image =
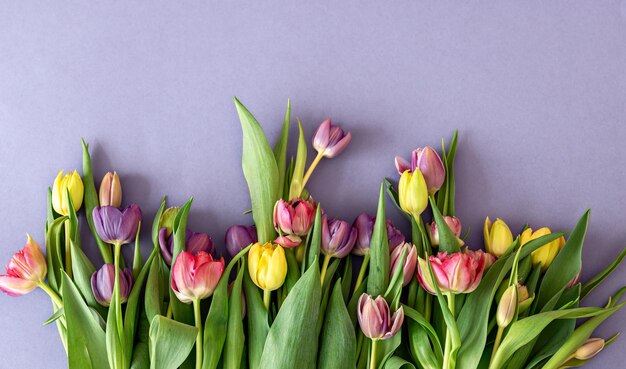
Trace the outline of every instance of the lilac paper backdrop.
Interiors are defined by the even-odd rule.
[[[480,231],[484,216],[502,217],[517,231],[528,221],[534,227],[547,225],[556,230],[569,230],[588,206],[593,208],[585,255],[584,280],[602,269],[624,246],[624,228],[626,129],[626,1],[589,1],[513,2],[503,1],[460,3],[399,1],[388,4],[359,1],[326,2],[316,5],[283,1],[270,5],[253,2],[223,5],[149,3],[70,6],[60,2],[4,1],[0,9],[0,196],[2,200],[0,260],[4,263],[24,242],[27,231],[43,244],[45,192],[59,169],[81,168],[80,136],[90,142],[97,177],[116,168],[123,178],[125,200],[139,203],[150,220],[165,193],[175,205],[195,196],[190,223],[195,229],[209,231],[219,243],[228,224],[248,221],[246,186],[240,169],[241,133],[231,96],[237,95],[259,119],[272,139],[277,136],[287,97],[292,97],[294,115],[301,118],[309,135],[323,118],[330,116],[353,132],[353,143],[340,159],[324,161],[309,186],[330,213],[350,220],[361,211],[374,211],[380,179],[394,176],[393,157],[420,145],[438,146],[442,136],[449,138],[455,128],[461,129],[457,163],[458,211],[465,227],[471,226],[470,246],[482,243]],[[60,368],[67,364],[55,328],[40,325],[51,314],[48,300],[41,291],[21,298],[0,297],[0,330],[3,334],[0,368]],[[625,339],[620,339],[588,367],[605,368],[626,361]],[[592,294],[590,301],[599,304],[626,281],[625,266],[611,280]],[[626,327],[626,311],[619,312],[599,331],[604,338]],[[395,210],[388,213],[400,221]]]

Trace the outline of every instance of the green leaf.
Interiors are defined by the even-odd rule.
[[[181,207],[174,220],[172,237],[174,242],[173,249],[172,266],[174,264],[179,253],[185,249],[187,222],[188,217],[193,198],[190,198],[185,205]],[[169,290],[170,298],[170,302],[172,309],[174,319],[180,322],[190,325],[195,325],[194,318],[193,308],[191,304],[185,304],[181,302],[170,288]],[[170,283],[171,281],[171,274],[170,276]]]
[[[601,272],[584,285],[581,292],[581,300],[585,297],[599,285],[609,276],[610,276],[615,269],[619,266],[626,255],[626,248],[624,248],[611,264],[610,264]]]
[[[356,368],[356,356],[352,354],[356,352],[356,337],[354,329],[344,302],[341,285],[341,280],[336,283],[330,298],[325,316],[322,333],[320,339],[320,349],[317,369],[352,369]]]
[[[307,154],[307,145],[303,130],[302,125],[298,118],[299,136],[297,154],[294,168],[290,186],[289,199],[300,197],[301,194],[304,188],[303,178],[304,176],[304,169],[306,164]]]
[[[235,98],[235,103],[241,123],[243,134],[242,168],[248,185],[252,205],[253,217],[257,230],[258,242],[264,243],[274,239],[275,233],[273,222],[273,207],[278,198],[279,182],[279,174],[273,152],[261,127],[252,114]]]
[[[409,346],[414,359],[420,363],[424,369],[436,369],[441,368],[442,364],[443,353],[440,341],[436,332],[428,320],[419,312],[406,305],[402,305],[406,317],[410,319],[407,324],[408,330]]]
[[[354,292],[348,304],[348,310],[353,326],[357,327],[357,311],[358,301],[362,294],[366,292],[366,290],[368,283],[368,277],[365,277],[361,284],[359,286]]]
[[[283,304],[269,331],[259,366],[262,369],[290,369],[295,368],[312,369],[316,367],[317,346],[318,342],[317,328],[319,309],[319,302],[321,298],[321,292],[319,268],[313,265],[302,277],[294,287]]]
[[[388,239],[386,228],[385,206],[384,185],[380,186],[378,208],[370,244],[370,258],[369,275],[367,287],[367,292],[372,296],[376,296],[383,295],[388,287],[389,281],[390,255]]]
[[[70,248],[72,264],[72,269],[74,282],[89,307],[95,309],[100,315],[104,317],[107,310],[100,305],[95,300],[91,286],[91,277],[96,270],[92,263],[84,253],[81,248],[77,247],[72,240],[70,243]]]
[[[278,194],[282,195],[284,193],[285,179],[286,173],[288,140],[289,136],[289,130],[291,110],[291,103],[288,98],[287,107],[279,141],[275,144],[274,149],[274,155],[277,165],[279,179],[278,182],[279,185]]]
[[[286,249],[285,252],[288,267],[287,268],[287,275],[285,281],[281,290],[283,295],[283,301],[290,291],[300,278],[300,267],[294,253],[295,249]]]
[[[345,259],[344,269],[342,279],[342,294],[344,298],[345,303],[348,303],[350,295],[352,284],[352,259],[353,258],[349,257]]]
[[[85,212],[89,227],[101,253],[104,263],[109,264],[113,264],[113,257],[111,247],[99,238],[96,231],[93,220],[93,209],[99,205],[98,194],[96,190],[94,182],[90,156],[87,144],[82,139],[83,155],[83,174],[82,179],[84,187],[84,200]]]
[[[306,251],[305,255],[306,255],[302,270],[303,274],[305,270],[306,270],[316,263],[319,259],[321,247],[322,224],[322,220],[321,209],[322,211],[321,203],[318,203],[314,223],[311,232],[311,240]]]
[[[232,288],[229,300],[228,317],[228,325],[223,356],[223,369],[239,369],[242,361],[242,356],[244,348],[245,335],[242,317],[243,316],[242,301],[242,283],[243,275],[247,268],[244,260],[238,272]]]
[[[142,260],[140,244],[139,240],[140,238],[140,234],[142,222],[139,220],[137,230],[135,238],[134,252],[133,261],[132,273],[133,279],[136,279],[140,272],[142,267]]]
[[[64,267],[61,256],[61,237],[60,237],[65,221],[69,218],[66,216],[62,216],[49,223],[47,228],[48,228],[46,235],[46,249],[48,276],[48,282],[52,289],[59,294],[62,278],[62,272]]]
[[[150,355],[151,369],[176,369],[185,361],[194,346],[197,333],[197,328],[167,318],[162,316],[155,316],[150,325],[149,335],[150,339],[150,345],[149,349]]]
[[[158,239],[160,228],[160,223],[162,215],[165,210],[167,197],[165,195],[162,199],[160,206],[154,218],[151,231],[151,236],[152,242],[154,247],[157,248],[159,247],[159,243]]]
[[[451,141],[450,148],[446,154],[445,142],[442,138],[442,152],[443,156],[442,160],[446,171],[446,177],[441,189],[437,192],[437,205],[443,214],[449,216],[454,216],[455,212],[455,189],[454,166],[454,162],[458,138],[458,130],[456,130]]]
[[[455,253],[460,251],[460,246],[458,240],[445,221],[441,213],[437,207],[432,196],[429,199],[433,213],[434,218],[436,223],[440,242],[439,246],[439,250],[443,252]]]
[[[105,333],[95,319],[89,308],[82,299],[79,291],[66,273],[62,273],[62,286],[64,307],[67,326],[68,354],[68,365],[70,368],[101,369],[108,369],[109,367],[106,350],[105,337]]]
[[[45,321],[42,325],[46,326],[56,321],[64,315],[64,308],[60,308],[55,311],[52,316]]]
[[[564,288],[580,272],[582,265],[582,250],[589,219],[589,210],[587,210],[578,222],[571,234],[562,250],[557,255],[543,277],[537,298],[536,306],[543,307],[548,300],[558,291]]]
[[[244,287],[246,299],[246,308],[248,325],[247,330],[249,369],[258,369],[263,353],[265,342],[270,329],[268,319],[268,313],[264,306],[263,300],[259,288],[254,284],[250,278],[249,273],[244,273]]]
[[[162,260],[159,256],[151,263],[146,283],[145,296],[145,310],[148,322],[150,321],[157,315],[163,315],[163,306],[166,292],[169,297],[169,286],[164,291],[161,287],[163,277],[168,278],[168,272],[163,270],[163,264]]]
[[[137,329],[137,338],[132,355],[130,369],[144,369],[150,367],[149,338],[149,332],[150,324],[146,316],[145,311],[141,312]]]
[[[383,367],[383,369],[415,369],[415,366],[404,359],[398,356],[391,356],[385,363]]]
[[[116,308],[117,304],[116,292],[119,286],[114,286],[113,291],[113,296],[111,300],[108,312],[105,335],[108,358],[111,368],[120,369],[125,368],[124,338],[123,333],[118,325],[118,321],[121,321],[122,317],[118,315]]]

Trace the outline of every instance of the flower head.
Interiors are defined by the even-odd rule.
[[[274,209],[274,225],[277,231],[285,235],[301,237],[307,235],[312,225],[316,209],[315,203],[311,200],[307,201],[299,198],[296,198],[287,202],[281,199],[276,202]]]
[[[264,244],[255,243],[250,250],[248,254],[248,267],[251,280],[260,288],[266,291],[272,291],[281,287],[284,283],[287,272],[287,263],[284,250],[280,245],[276,245],[268,242]]]
[[[47,263],[42,251],[38,244],[32,239],[30,235],[27,235],[27,242],[23,249],[14,254],[6,268],[6,274],[0,276],[0,290],[11,296],[20,296],[30,292],[45,280],[47,272]]]
[[[203,251],[198,252],[196,256],[186,250],[177,255],[172,270],[171,287],[176,296],[181,302],[189,304],[196,300],[200,300],[211,296],[219,281],[225,268],[225,264],[223,258],[215,261],[211,255]]]
[[[118,208],[120,207],[122,199],[122,189],[119,177],[117,172],[112,173],[108,171],[103,178],[99,190],[99,198],[100,206],[112,206]]]
[[[545,271],[551,264],[565,244],[565,240],[563,236],[542,246],[531,253],[531,260],[533,265],[541,265],[541,269]],[[540,237],[551,233],[550,228],[544,227],[533,232],[531,228],[527,228],[520,236],[520,242],[522,246],[531,241]]]
[[[212,255],[214,249],[213,241],[207,233],[194,232],[188,229],[186,231],[185,246],[185,250],[195,255],[202,251]],[[174,248],[173,235],[167,236],[167,228],[162,228],[159,232],[159,244],[162,256],[165,262],[170,266],[172,261]]]
[[[226,248],[230,256],[233,257],[239,253],[242,250],[251,244],[257,242],[257,237],[256,230],[255,226],[233,225],[226,230],[225,241]]]
[[[383,340],[391,338],[399,331],[404,320],[404,314],[402,306],[392,315],[389,307],[385,299],[381,295],[374,299],[365,292],[358,300],[358,309],[357,311],[359,324],[365,336],[373,340]]]
[[[469,293],[475,290],[481,281],[484,269],[486,264],[484,256],[478,253],[468,253],[458,252],[451,254],[444,252],[440,252],[436,255],[429,256],[429,261],[418,257],[418,272],[417,276],[420,283],[425,290],[432,294],[436,294],[435,283],[443,293],[450,293],[454,294]],[[430,263],[434,277],[434,282],[431,276],[428,264]]]
[[[498,257],[500,257],[506,253],[513,241],[513,236],[509,228],[505,222],[498,218],[492,223],[489,217],[486,217],[483,230],[485,249],[490,253]]]
[[[354,248],[352,250],[352,254],[360,256],[363,256],[369,253],[372,234],[375,221],[376,218],[366,213],[361,213],[355,220],[352,227],[357,230],[357,235]],[[405,237],[400,230],[395,227],[391,219],[387,219],[386,223],[386,227],[390,250],[394,249],[405,241]]]
[[[329,220],[325,214],[322,218],[322,235],[321,250],[323,254],[338,258],[342,258],[348,255],[352,250],[355,244],[357,235],[357,230],[348,223],[344,221],[336,219]]]
[[[97,234],[105,242],[111,244],[119,243],[120,244],[127,244],[134,241],[142,215],[141,210],[137,204],[132,204],[122,211],[112,206],[96,207],[93,210],[93,219]]]
[[[462,227],[460,219],[454,216],[443,216],[444,220],[452,232],[459,240],[461,245],[463,245],[463,241],[459,238],[461,233]],[[439,246],[439,237],[438,228],[436,223],[434,220],[428,225],[429,231],[429,236],[432,246]]]
[[[69,190],[69,194],[73,206],[76,211],[78,211],[82,205],[83,200],[84,188],[80,175],[75,170],[71,173],[64,175],[64,171],[62,169],[58,174],[53,184],[51,200],[53,208],[56,213],[63,215],[69,215],[69,206],[66,194]]]
[[[92,274],[91,281],[91,286],[94,297],[99,304],[103,306],[109,306],[112,299],[115,279],[115,266],[112,264],[104,264],[101,268]],[[120,302],[125,303],[132,288],[133,283],[132,274],[130,270],[127,268],[119,272],[120,292]]]
[[[428,197],[429,195],[426,183],[422,174],[418,168],[414,172],[406,171],[401,175],[398,186],[398,194],[400,206],[405,212],[413,216],[417,220],[428,205]]]
[[[332,158],[338,156],[348,145],[351,139],[351,134],[349,131],[346,135],[341,127],[332,124],[331,120],[328,119],[321,123],[313,138],[313,146],[317,152],[328,158]]]
[[[391,258],[390,276],[394,275],[397,268],[402,266],[403,276],[403,281],[402,285],[404,286],[408,285],[415,275],[417,260],[417,251],[415,246],[409,243],[405,242],[392,249],[390,260]],[[399,265],[403,252],[407,252],[406,253],[403,265]]]
[[[423,148],[418,148],[412,152],[410,163],[401,157],[397,156],[395,162],[398,173],[401,175],[407,170],[414,173],[418,169],[423,174],[428,190],[431,195],[438,191],[441,187],[445,179],[445,168],[437,152],[431,147],[428,146]]]

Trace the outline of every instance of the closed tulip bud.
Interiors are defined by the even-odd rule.
[[[111,206],[97,207],[93,208],[93,220],[96,231],[101,240],[110,244],[127,244],[134,241],[142,215],[141,210],[137,204],[132,204],[122,211],[119,209]]]
[[[322,218],[322,235],[321,250],[323,254],[338,258],[342,258],[348,255],[352,250],[355,244],[357,235],[357,230],[348,223],[344,221],[336,219],[328,220],[326,214]]]
[[[412,215],[415,219],[417,221],[422,213],[426,209],[428,202],[428,195],[429,195],[426,183],[422,174],[417,168],[414,172],[406,171],[400,177],[398,188],[398,195],[401,208],[407,213]]]
[[[502,220],[498,218],[492,223],[488,216],[485,220],[483,232],[484,234],[484,240],[485,248],[489,253],[494,255],[499,258],[507,252],[513,241],[513,236],[507,224]]]
[[[99,198],[100,206],[112,206],[118,208],[120,207],[122,199],[122,189],[119,177],[117,172],[112,173],[108,171],[103,178],[99,190]]]
[[[47,263],[42,251],[38,244],[27,234],[27,242],[23,249],[14,254],[6,268],[6,274],[0,276],[0,290],[11,296],[20,296],[30,292],[44,282],[47,272]]]
[[[413,171],[418,168],[423,175],[427,185],[428,191],[431,195],[437,192],[441,187],[445,179],[445,168],[437,152],[433,148],[426,146],[428,147],[415,149],[412,154],[412,162],[411,164]]]
[[[386,224],[387,235],[389,244],[390,251],[394,249],[405,242],[405,237],[400,230],[395,227],[391,219],[387,219]]]
[[[321,123],[313,138],[313,146],[318,153],[324,157],[331,158],[338,156],[348,145],[351,139],[351,132],[344,133],[343,129],[338,126],[332,124],[331,120],[328,119]]]
[[[452,232],[460,241],[460,246],[465,243],[459,238],[461,233],[462,227],[460,219],[454,216],[443,216],[444,220]],[[439,245],[439,237],[437,225],[433,219],[433,222],[429,224],[429,236],[431,243],[434,247]]]
[[[533,296],[530,296],[527,287],[523,285],[518,285],[518,312],[521,313],[529,309],[532,304],[534,300],[534,293]]]
[[[403,276],[403,287],[409,284],[415,275],[417,260],[417,251],[415,246],[409,243],[405,242],[395,248],[391,253],[390,260],[391,258],[390,278],[394,275],[397,268],[402,266]],[[403,265],[399,265],[402,255],[405,251],[406,254]]]
[[[287,272],[287,263],[284,250],[281,246],[270,243],[261,244],[255,243],[250,250],[248,254],[248,267],[250,278],[257,286],[265,291],[272,291],[281,287],[284,283]]]
[[[351,254],[361,256],[369,255],[371,238],[373,232],[373,228],[376,218],[366,213],[361,213],[355,220],[353,224],[353,228],[357,230],[357,235],[354,247]]]
[[[212,254],[214,250],[213,242],[210,236],[206,233],[193,232],[187,228],[185,238],[185,250],[195,255],[202,251],[209,254]],[[173,242],[173,235],[167,236],[167,229],[162,227],[159,233],[159,244],[162,256],[167,265],[171,265],[174,247]]]
[[[69,207],[66,194],[68,190],[71,200],[74,208],[77,212],[82,205],[84,192],[84,187],[80,176],[76,171],[63,175],[64,171],[62,169],[58,174],[53,184],[51,200],[52,200],[52,205],[55,212],[62,215],[69,215]]]
[[[212,295],[223,273],[225,266],[223,258],[215,261],[211,255],[203,251],[199,251],[195,256],[191,252],[183,251],[177,256],[172,268],[171,285],[172,290],[180,301],[187,304],[191,303],[195,300],[199,300],[204,299]]]
[[[92,274],[91,279],[91,286],[94,297],[99,304],[103,306],[109,306],[112,299],[115,279],[115,266],[112,264],[104,264],[101,268]],[[127,268],[119,272],[120,294],[120,299],[121,303],[125,303],[127,300],[133,285],[132,272]]]
[[[482,278],[486,263],[483,254],[472,252],[460,252],[449,254],[446,252],[440,252],[436,255],[428,256],[434,277],[433,280],[426,260],[418,257],[418,280],[423,288],[430,294],[436,294],[435,283],[443,293],[450,293],[454,294],[469,293],[475,290],[479,284]]]
[[[365,336],[373,340],[385,340],[393,337],[400,329],[404,320],[404,314],[402,306],[392,315],[389,307],[385,299],[381,295],[374,299],[365,292],[358,300],[358,307],[357,314],[360,327]]]
[[[242,250],[247,247],[251,244],[257,242],[257,237],[256,230],[255,226],[233,225],[226,230],[225,240],[226,248],[230,256],[233,257],[236,255]]]
[[[308,201],[297,198],[287,202],[281,199],[276,202],[274,209],[274,225],[277,231],[287,235],[303,236],[307,235],[311,227],[316,210],[315,204],[312,200]]]
[[[605,340],[601,338],[590,338],[584,343],[574,352],[573,356],[575,359],[585,361],[590,359],[597,355],[604,348],[605,344]]]
[[[166,234],[168,238],[173,232],[173,224],[176,217],[179,211],[179,207],[170,207],[165,210],[162,214],[159,223],[159,229],[164,228],[166,229]]]
[[[531,253],[531,258],[533,266],[541,265],[541,269],[545,271],[550,266],[554,259],[565,244],[565,239],[561,237],[544,245]],[[551,233],[550,228],[544,227],[533,232],[531,228],[528,228],[521,234],[520,239],[521,245],[523,245],[542,236],[550,234]]]
[[[517,294],[517,286],[511,284],[506,290],[502,296],[499,302],[496,314],[496,319],[498,326],[503,328],[508,326],[514,318],[517,310],[518,299]]]

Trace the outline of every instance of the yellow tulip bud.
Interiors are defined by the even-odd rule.
[[[500,300],[497,308],[496,317],[496,321],[499,327],[505,328],[511,323],[517,312],[518,302],[518,287],[515,285],[510,285],[506,290],[502,296]]]
[[[265,291],[272,291],[281,287],[284,283],[287,272],[287,263],[284,250],[281,246],[268,243],[263,244],[255,243],[251,248],[248,254],[248,266],[250,278],[257,286]]]
[[[560,250],[561,250],[565,243],[564,237],[561,237],[553,241],[532,252],[531,255],[532,264],[536,266],[536,265],[540,264],[542,269],[544,271],[549,267]],[[533,232],[531,228],[527,228],[520,236],[520,241],[523,246],[530,241],[551,233],[550,228],[544,227]]]
[[[492,223],[488,216],[485,220],[483,232],[484,234],[484,242],[487,252],[496,256],[496,257],[500,257],[505,254],[513,242],[513,236],[507,224],[502,220],[496,217],[496,221]]]
[[[61,215],[69,215],[69,209],[67,200],[66,191],[69,191],[70,197],[74,208],[77,212],[82,205],[84,190],[83,184],[80,176],[76,170],[63,176],[63,169],[58,174],[54,182],[52,190],[52,204],[54,211]]]
[[[403,172],[399,180],[398,191],[400,206],[404,211],[412,215],[417,220],[421,214],[426,208],[428,204],[428,189],[424,177],[418,168],[413,172],[407,170]]]

